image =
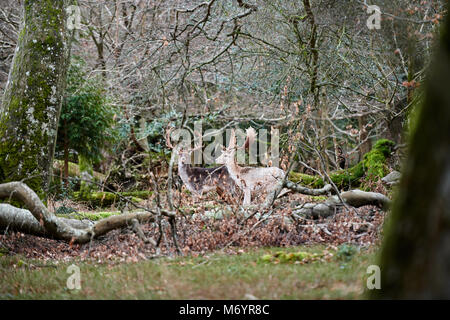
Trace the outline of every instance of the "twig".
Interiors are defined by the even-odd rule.
[[[144,243],[151,243],[155,246],[156,246],[156,242],[152,239],[147,238],[144,233],[137,219],[132,219],[131,221],[132,229],[137,235]]]

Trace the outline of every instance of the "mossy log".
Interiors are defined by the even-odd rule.
[[[382,139],[377,141],[371,151],[364,155],[364,159],[356,165],[348,169],[340,170],[330,173],[330,177],[334,184],[341,190],[350,188],[351,187],[357,187],[361,185],[361,179],[366,177],[373,180],[380,179],[389,173],[388,168],[386,163],[394,149],[395,143],[386,139]],[[323,179],[321,177],[304,174],[296,172],[291,172],[288,179],[293,182],[317,189],[325,186]]]
[[[138,203],[146,199],[154,193],[151,191],[134,191],[130,192],[120,192],[116,193],[108,192],[92,192],[88,193],[80,192],[74,192],[73,195],[74,200],[84,202],[86,202],[93,207],[107,207],[119,203],[122,197],[131,197],[131,201]]]
[[[338,207],[344,206],[338,196],[334,195],[327,199],[326,201],[318,203],[306,203],[295,208],[292,213],[294,217],[298,216],[306,218],[326,218],[335,214]],[[385,196],[383,194],[358,190],[352,190],[340,193],[340,198],[344,201],[346,205],[357,208],[362,206],[371,205],[377,206],[385,211],[390,207],[390,200]]]

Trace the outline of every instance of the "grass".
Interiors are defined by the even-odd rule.
[[[305,251],[312,253],[321,253],[326,247],[317,245],[282,249],[278,248],[251,249],[240,254],[232,255],[216,252],[200,257],[165,258],[134,263],[108,264],[98,264],[94,262],[80,262],[60,263],[53,267],[30,267],[31,264],[42,264],[42,262],[27,260],[17,256],[0,256],[0,299],[188,299],[244,299],[247,293],[261,299],[357,299],[364,298],[364,290],[367,277],[366,270],[369,265],[374,264],[375,254],[374,249],[356,251],[350,258],[340,259],[336,253],[329,261],[315,261],[304,264],[269,262],[261,262],[261,256],[269,254],[275,254],[280,251],[291,252]],[[70,290],[65,286],[68,278],[67,267],[73,263],[81,268],[81,290]]]

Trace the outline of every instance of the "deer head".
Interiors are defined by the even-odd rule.
[[[183,164],[187,163],[190,158],[191,153],[195,149],[190,149],[186,146],[182,146],[182,144],[178,144],[174,146],[171,141],[171,135],[174,130],[174,128],[168,128],[170,129],[166,129],[166,146],[178,155],[178,159],[179,163],[183,163]]]
[[[220,156],[216,159],[216,163],[221,164],[225,164],[233,162],[234,160],[236,149],[236,141],[235,130],[233,129],[232,128],[230,140],[228,148],[222,147],[222,152]]]
[[[179,163],[186,164],[186,163],[190,163],[192,150],[182,148],[178,148],[177,151],[178,155]]]

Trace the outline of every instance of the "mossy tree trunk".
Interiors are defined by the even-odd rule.
[[[370,291],[373,298],[429,298],[450,298],[450,132],[449,128],[450,118],[450,31],[448,18],[441,36],[441,44],[434,58],[434,62],[426,88],[426,98],[419,115],[419,119],[411,143],[410,154],[405,166],[398,196],[388,223],[380,260],[381,274],[381,290]]]
[[[53,159],[58,124],[65,81],[67,62],[66,16],[65,7],[69,0],[24,0],[24,18],[8,81],[0,110],[0,182],[20,181],[26,178],[25,182],[42,198],[48,188]]]

